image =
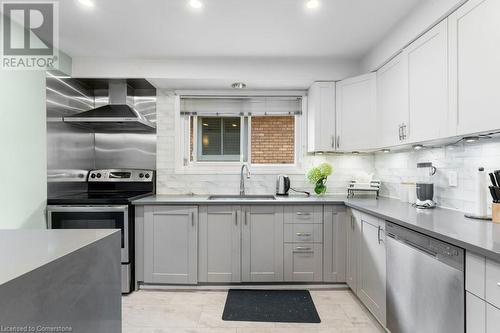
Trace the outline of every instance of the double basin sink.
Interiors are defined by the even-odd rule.
[[[212,195],[208,197],[208,200],[246,200],[250,201],[255,200],[255,201],[266,200],[276,200],[275,196],[271,195]]]

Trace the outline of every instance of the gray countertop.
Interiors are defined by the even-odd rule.
[[[119,231],[107,229],[97,230],[53,230],[31,229],[19,229],[15,230],[0,230],[0,286],[12,280],[58,259]]]
[[[373,198],[367,199],[356,198],[348,199],[344,196],[332,196],[312,197],[299,196],[279,197],[275,200],[209,200],[208,196],[198,195],[156,195],[140,199],[132,202],[137,205],[156,205],[160,204],[177,205],[224,204],[237,204],[241,205],[260,204],[343,204],[347,206],[439,239],[495,260],[500,262],[500,225],[489,221],[482,221],[465,218],[463,213],[448,209],[438,208],[423,210],[414,208],[410,204],[401,202],[395,199],[381,198],[377,200]]]

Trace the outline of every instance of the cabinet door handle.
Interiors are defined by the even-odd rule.
[[[337,148],[340,148],[340,136],[337,136],[336,145]]]
[[[333,134],[331,137],[331,147],[334,148],[335,148],[335,137]]]
[[[192,227],[196,226],[195,225],[194,218],[194,212],[191,212],[190,216]]]
[[[303,237],[307,237],[311,236],[311,233],[302,232],[298,232],[297,231],[296,236]]]
[[[296,212],[296,215],[301,216],[309,216],[312,214],[309,212]]]
[[[382,241],[381,237],[381,233],[382,229],[381,226],[378,226],[377,236],[378,238],[378,243],[379,245]]]
[[[399,141],[403,140],[402,139],[402,127],[403,126],[399,125]]]
[[[244,224],[247,225],[248,223],[248,214],[250,213],[246,212],[244,214]]]
[[[407,138],[407,126],[404,122],[403,124],[403,140],[406,140]]]
[[[235,224],[237,227],[238,223],[238,216],[236,211],[233,212]]]

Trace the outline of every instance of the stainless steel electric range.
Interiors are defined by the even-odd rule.
[[[88,191],[84,192],[68,194],[48,198],[47,215],[48,229],[121,229],[121,257],[122,279],[122,293],[129,293],[133,290],[134,272],[134,206],[130,203],[136,199],[153,194],[155,189],[155,175],[153,170],[123,169],[108,169],[104,170],[91,170],[88,175]]]

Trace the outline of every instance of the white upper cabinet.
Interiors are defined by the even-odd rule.
[[[308,108],[307,112],[308,124],[308,152],[329,151],[335,150],[335,82],[315,82],[310,88],[308,94]]]
[[[376,144],[376,105],[377,101],[376,90],[376,73],[370,73],[341,81],[337,83],[336,90],[336,120],[337,126],[336,149],[342,151],[354,151],[374,148]]]
[[[408,64],[408,82],[409,114],[409,122],[408,141],[413,142],[426,141],[446,137],[448,133],[448,44],[448,30],[447,21],[444,20],[414,42],[402,52]]]
[[[384,147],[395,146],[407,142],[408,132],[408,67],[406,59],[402,53],[401,53],[377,71],[377,125],[378,147]]]
[[[450,70],[452,74],[451,78],[450,101],[456,105],[451,122],[451,129],[456,131],[457,135],[500,129],[500,95],[497,81],[500,77],[500,0],[470,0],[448,17],[450,37]]]

